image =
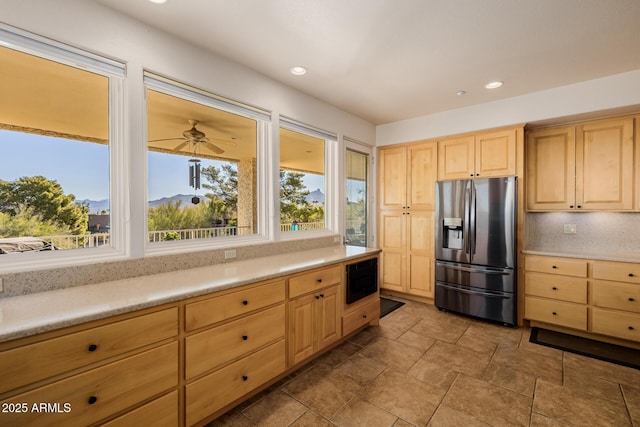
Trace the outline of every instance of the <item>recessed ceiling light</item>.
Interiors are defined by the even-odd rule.
[[[290,70],[291,74],[298,75],[303,75],[307,73],[307,68],[303,66],[294,66],[290,68]]]
[[[149,2],[157,4],[163,4],[167,2],[167,0],[148,0]]]
[[[462,90],[459,91],[455,93],[459,96],[465,95],[466,93],[466,91]]]
[[[485,86],[486,89],[494,89],[502,86],[504,82],[500,81],[495,81],[493,82],[487,83]]]

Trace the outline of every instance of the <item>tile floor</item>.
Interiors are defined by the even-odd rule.
[[[213,422],[214,426],[460,426],[640,426],[640,371],[529,343],[529,329],[514,329],[473,320],[453,314],[440,312],[432,306],[407,301],[404,306],[380,320],[380,326],[370,327],[272,387]]]

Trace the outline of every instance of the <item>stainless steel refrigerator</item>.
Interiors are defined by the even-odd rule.
[[[516,225],[517,221],[516,206],[516,177],[507,177],[437,182],[436,186],[435,275],[435,307],[509,325],[516,325]]]

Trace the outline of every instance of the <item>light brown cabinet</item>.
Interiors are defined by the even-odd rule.
[[[633,210],[634,147],[632,118],[624,118],[589,122],[577,126],[535,130],[528,133],[527,140],[527,209],[534,211],[569,210]]]
[[[596,339],[618,339],[640,342],[640,264],[635,263],[617,262],[532,255],[526,255],[525,260],[525,317],[533,322],[541,322],[545,325],[554,325],[597,334]]]
[[[508,176],[516,175],[516,146],[516,129],[485,133],[438,141],[438,180],[468,179],[474,177],[485,177]]]
[[[424,297],[433,297],[433,229],[433,212],[435,208],[435,184],[437,176],[437,143],[434,141],[406,146],[381,149],[379,174],[380,184],[379,239],[382,250],[380,287],[384,289]]]
[[[175,307],[143,315],[116,320],[112,323],[94,326],[90,324],[82,330],[60,336],[42,335],[40,340],[33,342],[4,349],[0,348],[0,367],[3,376],[2,387],[3,403],[22,402],[28,404],[29,410],[21,413],[3,413],[0,419],[0,425],[86,425],[99,422],[146,401],[153,406],[154,398],[163,399],[178,387],[178,311]],[[32,405],[41,403],[60,404],[60,413],[54,414],[31,410]],[[171,400],[172,405],[165,407],[163,413],[173,419],[178,417],[178,400]],[[142,410],[136,413],[147,420],[149,415]],[[127,419],[134,420],[140,419],[135,413]]]

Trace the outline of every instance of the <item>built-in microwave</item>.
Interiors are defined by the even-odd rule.
[[[350,304],[378,291],[378,258],[370,259],[346,265],[346,303]]]

